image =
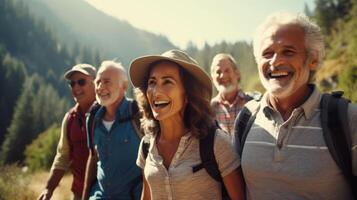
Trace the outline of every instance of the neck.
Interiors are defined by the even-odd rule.
[[[81,112],[85,113],[89,111],[89,109],[93,103],[94,102],[94,98],[92,101],[87,102],[83,102],[79,103],[78,101],[79,108]]]
[[[294,109],[302,105],[308,98],[311,94],[313,90],[306,85],[294,92],[294,94],[287,97],[283,98],[274,97],[273,95],[269,95],[269,102],[272,107],[280,113],[284,121],[286,121],[291,115]]]
[[[183,135],[185,135],[188,131],[188,130],[184,125],[183,118],[181,117],[173,119],[173,117],[169,118],[171,119],[166,119],[159,122],[160,124],[160,140],[173,141],[179,141]]]
[[[108,121],[112,121],[114,120],[116,116],[116,112],[121,103],[123,99],[121,99],[123,98],[119,99],[112,104],[110,105],[105,106],[106,110],[105,108],[105,113],[103,117],[104,120]]]
[[[228,104],[232,104],[236,99],[237,95],[239,91],[238,87],[236,90],[226,93],[220,93],[221,99],[224,101],[230,103]]]

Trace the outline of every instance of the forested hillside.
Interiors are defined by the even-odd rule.
[[[138,56],[149,54],[160,53],[164,51],[175,47],[165,36],[153,34],[146,31],[135,28],[127,22],[119,20],[100,11],[92,7],[86,2],[82,0],[20,0],[28,4],[32,14],[37,18],[44,19],[49,26],[57,35],[60,41],[70,46],[74,46],[78,43],[99,50],[100,54],[106,59],[116,59],[121,62],[127,67],[132,59]]]
[[[72,56],[64,44],[58,42],[46,25],[40,20],[34,20],[25,4],[9,0],[0,0],[0,87],[1,91],[0,100],[0,141],[1,145],[0,160],[3,163],[23,162],[24,158],[23,152],[26,145],[31,143],[34,138],[41,132],[45,130],[54,123],[60,121],[64,113],[69,107],[68,89],[62,77],[63,72],[75,63],[85,61],[94,64],[98,63],[100,58],[90,53],[86,57]]]
[[[357,102],[357,24],[357,0],[317,0],[314,16],[320,26],[321,26],[325,36],[327,51],[326,59],[317,75],[317,82],[321,89],[325,91],[336,90],[343,90],[346,97],[350,98],[353,102]]]

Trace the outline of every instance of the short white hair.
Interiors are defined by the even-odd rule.
[[[305,14],[300,13],[278,12],[267,17],[267,18],[258,28],[255,35],[254,40],[253,46],[254,50],[254,55],[257,62],[261,52],[261,43],[262,37],[264,32],[270,28],[275,26],[280,27],[286,25],[296,25],[302,28],[304,32],[305,40],[305,48],[307,52],[307,58],[308,60],[315,51],[318,61],[317,66],[320,66],[325,55],[325,51],[324,40],[319,26],[314,22],[308,18]]]
[[[120,84],[127,82],[128,82],[128,77],[125,69],[121,63],[110,60],[106,60],[102,62],[98,70],[98,74],[103,71],[110,68],[116,69],[119,73],[119,76]]]
[[[218,53],[220,54],[216,54],[212,60],[211,67],[211,74],[214,66],[213,65],[217,60],[226,59],[230,60],[232,68],[234,71],[238,71],[239,70],[238,67],[237,63],[233,56],[231,54],[223,53]]]

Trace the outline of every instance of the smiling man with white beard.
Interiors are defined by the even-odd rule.
[[[89,141],[90,153],[87,164],[85,185],[82,199],[113,199],[125,199],[136,200],[140,199],[142,185],[141,170],[135,165],[141,134],[132,122],[133,114],[131,110],[136,102],[130,100],[125,97],[126,91],[128,87],[128,79],[122,64],[111,61],[103,61],[99,69],[95,81],[95,91],[97,101],[101,106],[96,113],[92,124],[86,126],[93,131],[93,135]]]
[[[227,132],[232,137],[234,133],[234,121],[239,112],[242,108],[246,102],[253,98],[245,94],[239,85],[240,77],[240,73],[235,60],[230,54],[225,54],[221,53],[216,55],[213,59],[211,66],[211,75],[214,85],[218,92],[217,96],[211,100],[211,105],[216,119],[220,127]]]

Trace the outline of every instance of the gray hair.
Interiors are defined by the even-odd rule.
[[[98,73],[104,71],[105,69],[112,68],[116,69],[119,73],[119,76],[120,84],[128,82],[128,79],[127,74],[125,69],[122,65],[121,63],[110,60],[106,60],[102,62],[98,70]]]
[[[232,65],[232,67],[234,71],[238,71],[238,66],[236,61],[232,55],[231,54],[223,53],[218,53],[220,54],[216,54],[212,60],[211,67],[211,74],[214,66],[213,65],[214,61],[218,60],[219,59],[226,59],[230,60],[230,61]]]
[[[286,25],[297,25],[303,29],[305,34],[305,46],[307,53],[307,59],[311,58],[312,54],[316,53],[318,63],[317,64],[318,68],[320,66],[325,55],[325,51],[324,40],[320,28],[316,23],[312,21],[305,15],[301,13],[296,14],[285,12],[277,12],[269,16],[258,28],[255,35],[254,40],[253,46],[254,50],[254,55],[257,62],[260,56],[262,35],[268,28],[276,26],[279,27]]]

